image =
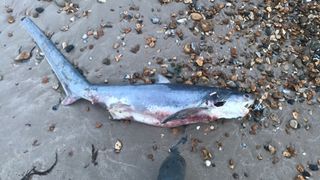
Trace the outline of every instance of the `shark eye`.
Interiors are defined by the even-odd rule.
[[[219,107],[223,106],[226,102],[227,101],[217,101],[219,102],[215,102],[214,105],[214,106]]]

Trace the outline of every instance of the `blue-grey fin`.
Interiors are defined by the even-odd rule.
[[[49,39],[47,37],[42,31],[29,17],[24,17],[20,20],[22,25],[34,40],[38,46],[44,54],[49,64],[57,77],[63,88],[66,94],[66,98],[62,102],[62,104],[66,105],[74,103],[77,100],[81,98],[86,98],[87,100],[91,100],[90,98],[85,96],[84,89],[90,87],[90,83],[82,76],[64,56],[57,48],[55,44]]]
[[[170,121],[182,119],[184,119],[190,116],[198,113],[203,110],[205,110],[208,108],[204,107],[197,107],[195,108],[190,108],[184,109],[173,114],[169,116],[161,122],[162,124],[166,123]]]
[[[171,83],[166,77],[160,74],[158,74],[157,77],[157,83]]]

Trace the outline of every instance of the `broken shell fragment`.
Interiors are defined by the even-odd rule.
[[[150,47],[152,48],[155,47],[156,39],[155,37],[149,36],[151,37],[147,37],[146,40],[146,44]]]
[[[208,160],[212,159],[213,156],[212,155],[207,148],[206,149],[205,147],[201,149],[201,152],[203,160]]]
[[[188,43],[184,45],[183,49],[186,54],[190,54],[192,51],[191,45],[192,44]]]
[[[122,142],[118,139],[115,144],[114,147],[114,152],[116,153],[120,153],[120,151],[121,151],[123,146]]]
[[[229,162],[229,168],[233,170],[235,167],[235,163],[233,159],[230,159]]]
[[[277,151],[275,147],[270,144],[266,144],[268,145],[264,145],[264,149],[272,154],[272,155],[276,153],[276,151]]]
[[[196,60],[197,65],[201,67],[202,65],[203,67],[204,62],[204,58],[202,57],[198,57]]]
[[[299,116],[299,113],[297,111],[293,111],[292,114],[294,119],[297,120]]]
[[[285,151],[283,151],[282,155],[287,158],[290,158],[296,155],[296,151],[295,151],[294,147],[290,146],[288,146]]]
[[[31,53],[26,51],[23,51],[13,60],[17,61],[21,61],[30,59],[31,55]]]
[[[304,170],[304,166],[302,164],[298,164],[297,166],[296,164],[296,170],[300,173],[302,173]]]

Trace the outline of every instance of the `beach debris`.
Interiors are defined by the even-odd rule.
[[[289,121],[289,125],[292,129],[296,129],[300,127],[300,125],[297,120],[293,119]]]
[[[236,47],[232,47],[230,50],[231,56],[233,58],[237,58],[238,54],[238,52]]]
[[[299,113],[297,111],[293,111],[292,114],[293,117],[296,121],[299,117]]]
[[[270,152],[270,154],[274,155],[277,151],[277,150],[274,146],[270,144],[266,144],[265,146],[264,144],[264,149],[269,152]]]
[[[239,179],[239,174],[237,173],[233,173],[232,176],[234,179]]]
[[[210,167],[212,164],[211,160],[205,160],[204,163],[206,167]]]
[[[42,85],[43,84],[47,84],[49,81],[49,77],[48,76],[44,76],[41,80]]]
[[[65,2],[66,3],[70,0],[54,0],[55,4],[60,7],[64,7],[65,6]]]
[[[98,165],[97,159],[98,155],[98,151],[100,150],[94,148],[96,147],[92,144],[91,149],[91,163],[95,165],[94,166]]]
[[[75,3],[71,3],[67,2],[64,4],[63,11],[64,11],[68,14],[74,13],[78,11],[79,9],[79,5]]]
[[[158,17],[154,17],[150,18],[150,21],[154,24],[159,24],[160,22],[160,18]]]
[[[40,14],[44,11],[44,8],[42,7],[38,7],[34,9],[36,10],[35,11]]]
[[[97,0],[97,2],[102,3],[106,3],[108,1],[106,0]]]
[[[95,127],[96,128],[100,128],[104,125],[100,122],[96,122]]]
[[[296,156],[297,153],[296,152],[295,148],[292,146],[287,146],[287,148],[283,151],[282,155],[287,158],[290,158]]]
[[[213,157],[212,153],[206,148],[204,147],[202,148],[201,149],[201,153],[203,161],[204,160],[211,160]]]
[[[122,56],[124,55],[120,54],[117,54],[118,55],[115,55],[114,59],[117,63],[118,62],[120,61]]]
[[[12,15],[8,16],[7,21],[9,24],[13,24],[15,21],[15,20],[14,16],[10,16]]]
[[[116,153],[120,153],[123,147],[123,144],[121,140],[117,139],[116,143],[114,145],[114,152]]]
[[[31,180],[34,175],[43,176],[48,175],[54,168],[57,164],[58,160],[58,155],[56,151],[55,156],[55,160],[53,164],[47,169],[43,171],[37,170],[35,166],[31,167],[33,168],[27,172],[21,179],[22,180]]]
[[[191,141],[191,152],[196,152],[197,150],[197,148],[198,144],[202,142],[202,141],[196,138],[192,138]]]
[[[197,12],[194,12],[190,14],[191,19],[195,21],[199,21],[203,19],[202,15],[201,14]]]
[[[108,57],[107,57],[103,59],[102,62],[102,63],[106,65],[110,65],[111,63],[111,59]]]
[[[235,168],[235,161],[232,159],[231,158],[228,162],[229,168],[232,170],[236,169]]]
[[[146,38],[146,44],[150,47],[152,48],[155,47],[157,39],[155,37],[151,36],[150,36]]]
[[[134,53],[135,55],[140,49],[140,45],[138,44],[134,45],[130,50],[130,52]]]
[[[53,132],[55,130],[56,124],[51,124],[48,129],[49,132]]]
[[[14,60],[18,62],[24,61],[25,60],[29,60],[31,57],[31,52],[27,51],[24,51],[20,52],[18,56],[16,56]]]
[[[149,159],[152,161],[154,161],[154,155],[152,154],[148,154],[147,157]]]
[[[312,171],[318,171],[319,169],[319,165],[317,164],[308,164],[308,168]]]
[[[74,45],[70,44],[68,45],[64,48],[62,49],[66,49],[65,50],[68,54],[70,52],[75,48]]]
[[[196,64],[201,67],[203,66],[204,62],[204,58],[201,56],[199,56],[196,60]]]

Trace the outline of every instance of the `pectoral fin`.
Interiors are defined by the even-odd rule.
[[[175,120],[184,119],[196,114],[202,111],[202,110],[206,110],[208,108],[202,107],[199,107],[195,108],[190,108],[184,109],[173,114],[169,116],[161,122],[163,124],[167,122]]]

